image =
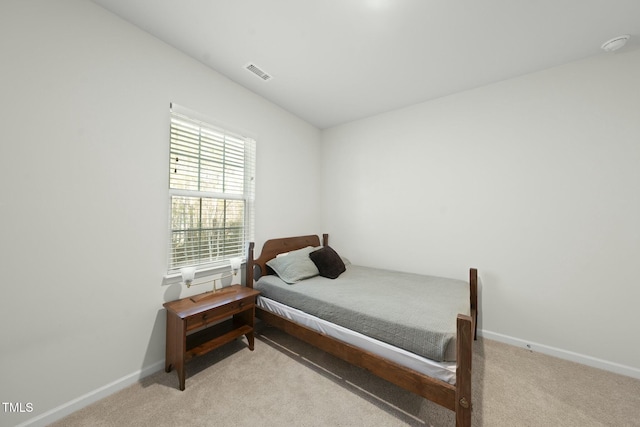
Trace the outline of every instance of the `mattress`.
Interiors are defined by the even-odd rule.
[[[265,310],[302,325],[306,327],[362,349],[428,376],[454,385],[456,377],[456,362],[438,362],[428,359],[378,340],[366,336],[357,332],[321,319],[317,317],[260,295],[257,299],[257,306]]]
[[[263,296],[326,321],[426,358],[439,362],[455,362],[456,322],[458,314],[469,314],[469,285],[463,281],[349,265],[344,273],[334,280],[318,276],[292,284],[287,284],[275,275],[262,276],[254,286]]]

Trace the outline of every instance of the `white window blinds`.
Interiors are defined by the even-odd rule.
[[[170,160],[169,183],[171,218],[169,272],[184,266],[220,265],[235,257],[244,257],[246,244],[253,239],[253,208],[255,181],[255,140],[190,117],[188,111],[172,104],[170,130]]]

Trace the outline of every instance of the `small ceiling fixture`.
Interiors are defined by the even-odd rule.
[[[609,40],[602,44],[601,48],[606,51],[611,52],[615,51],[623,47],[629,39],[631,37],[628,35],[620,35],[622,36],[615,37]]]

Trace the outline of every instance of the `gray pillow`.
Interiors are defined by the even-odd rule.
[[[320,273],[314,262],[309,257],[309,253],[321,248],[309,246],[308,247],[290,252],[283,256],[280,256],[270,260],[266,263],[281,279],[287,283],[292,284],[304,279],[316,276]]]

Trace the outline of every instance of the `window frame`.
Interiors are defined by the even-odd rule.
[[[235,128],[205,117],[198,113],[176,104],[170,103],[168,198],[169,220],[168,231],[167,275],[175,275],[184,267],[196,267],[198,271],[214,269],[229,264],[231,258],[239,257],[246,262],[246,248],[249,242],[254,240],[255,206],[255,176],[256,138],[252,133]],[[202,147],[204,143],[201,137],[203,130],[217,136],[222,136],[222,140],[216,140],[216,148],[225,153],[232,148],[237,150],[239,142],[242,146],[242,167],[238,168],[238,162],[226,162],[224,153],[221,161],[213,161],[209,158],[208,166],[213,165],[219,169],[216,176],[222,177],[223,187],[216,191],[187,188],[175,188],[176,176],[171,177],[179,163],[173,161],[175,155],[174,148],[174,131],[178,126],[177,121],[199,129],[197,161],[199,165],[203,163]],[[200,206],[204,200],[224,205],[225,215],[221,226],[209,229],[203,226],[203,210],[198,211],[197,228],[189,227],[185,229],[174,228],[174,199],[183,197],[199,199]],[[239,201],[244,205],[242,213],[241,237],[232,244],[225,246],[227,232],[231,229],[227,224],[226,209]],[[216,239],[216,246],[222,244],[222,255],[217,257],[211,257],[211,249],[205,257],[202,253],[205,241],[201,232],[206,229],[213,234],[222,232],[224,236],[221,243]],[[191,241],[184,244],[185,259],[176,259],[174,235],[182,233],[186,242],[188,235]],[[193,185],[196,180],[199,188],[206,179],[198,166],[197,178],[185,180],[185,186]],[[227,179],[233,176],[233,185],[229,191],[225,186]],[[185,177],[189,174],[182,170],[180,176]],[[190,161],[195,161],[197,157],[192,155]],[[242,172],[243,177],[241,181],[238,172]],[[183,204],[186,210],[190,204]],[[194,240],[194,234],[198,234],[198,238]],[[242,182],[240,193],[238,185]],[[191,246],[195,241],[197,246]],[[188,251],[194,252],[189,256]],[[187,157],[183,150],[182,155]],[[233,169],[228,165],[233,164]]]

